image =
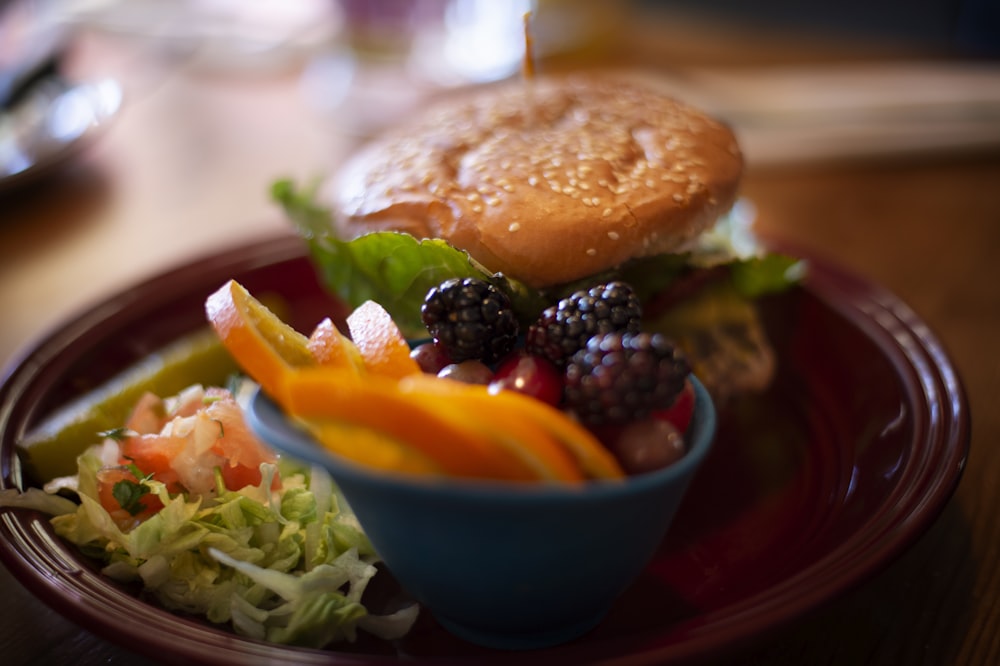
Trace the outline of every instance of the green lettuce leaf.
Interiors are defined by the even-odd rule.
[[[98,501],[96,476],[102,464],[102,446],[93,446],[78,458],[78,479],[60,479],[48,492],[38,489],[2,491],[0,506],[31,508],[49,513],[56,533],[102,563],[102,573],[118,581],[142,583],[144,592],[168,609],[202,616],[215,623],[228,624],[238,633],[263,640],[319,648],[337,640],[354,640],[359,628],[380,637],[395,638],[407,633],[419,611],[415,605],[384,615],[372,615],[362,603],[362,596],[379,560],[356,518],[327,472],[283,457],[278,464],[261,464],[262,483],[206,499],[169,494],[162,482],[144,481],[165,507],[129,531],[123,531]],[[79,503],[51,493],[76,488]],[[272,478],[280,472],[281,490],[272,490]]]
[[[76,512],[77,504],[66,498],[46,492],[38,488],[29,488],[23,493],[15,488],[0,490],[0,508],[13,508],[30,509],[51,515],[70,515]]]
[[[800,280],[806,269],[805,263],[798,259],[777,253],[770,253],[762,256],[734,261],[730,266],[730,276],[737,291],[746,298],[755,298],[770,293],[781,292]]]
[[[671,283],[696,268],[727,267],[729,277],[739,293],[750,298],[789,287],[799,279],[802,265],[796,259],[764,251],[750,230],[755,213],[750,205],[742,201],[688,252],[639,258],[597,275],[540,291],[503,275],[491,273],[464,252],[439,239],[419,240],[407,234],[396,232],[372,232],[348,241],[338,237],[332,212],[315,201],[315,187],[297,188],[290,180],[281,180],[272,185],[272,195],[300,234],[308,243],[313,261],[326,287],[352,308],[371,298],[383,305],[408,337],[426,337],[419,313],[426,292],[447,278],[470,277],[491,281],[507,293],[520,320],[525,324],[532,322],[544,308],[576,290],[618,278],[630,283],[644,301],[668,287]]]
[[[378,302],[388,311],[405,335],[412,338],[425,338],[427,334],[420,317],[420,307],[428,291],[447,279],[471,277],[491,282],[510,296],[515,311],[522,321],[529,322],[544,306],[544,296],[526,285],[501,274],[491,273],[466,253],[439,239],[418,239],[408,234],[396,232],[374,232],[349,240],[338,238],[331,212],[316,202],[313,188],[298,189],[291,181],[281,180],[272,185],[272,196],[283,207],[285,214],[308,244],[313,261],[324,285],[353,309],[368,299]]]

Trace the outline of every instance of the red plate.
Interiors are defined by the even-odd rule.
[[[510,654],[474,648],[447,634],[425,615],[408,638],[395,646],[368,640],[326,651],[291,649],[248,640],[203,622],[169,614],[99,576],[75,550],[54,537],[45,519],[29,511],[0,512],[0,555],[13,574],[38,597],[81,625],[131,650],[180,663],[279,663],[316,664],[455,661],[538,663],[670,663],[708,655],[748,642],[859,583],[890,562],[927,529],[952,494],[968,457],[969,409],[958,376],[938,341],[914,313],[890,294],[822,262],[813,260],[806,284],[765,302],[766,321],[780,358],[777,381],[765,395],[732,404],[721,413],[719,437],[658,556],[598,629],[574,643],[544,651]],[[318,285],[299,238],[283,238],[214,255],[148,281],[95,307],[53,332],[8,369],[0,393],[0,488],[21,487],[14,442],[45,412],[186,331],[204,324],[203,303],[209,292],[234,277],[257,295],[278,292],[291,303],[290,322],[304,332],[337,308]]]

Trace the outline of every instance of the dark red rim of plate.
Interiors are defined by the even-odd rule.
[[[967,400],[959,378],[940,342],[912,310],[887,291],[818,259],[810,258],[810,275],[800,290],[871,343],[893,369],[908,407],[909,445],[892,487],[867,520],[796,571],[740,599],[679,620],[665,633],[653,632],[621,641],[602,635],[538,653],[409,654],[405,659],[422,663],[458,662],[473,656],[477,662],[551,663],[558,660],[582,663],[596,658],[631,663],[676,663],[692,658],[704,658],[781,626],[860,583],[889,563],[932,524],[956,488],[967,458],[970,433]],[[0,488],[21,488],[22,476],[14,444],[47,409],[68,396],[51,396],[52,390],[87,354],[109,354],[109,336],[119,337],[137,323],[157,319],[157,331],[124,355],[136,358],[197,325],[201,313],[193,305],[232,276],[261,293],[278,275],[284,283],[301,285],[301,294],[323,307],[332,307],[319,287],[300,238],[280,236],[210,255],[151,278],[78,314],[21,353],[4,372],[0,395]],[[397,662],[397,655],[286,648],[246,639],[138,600],[133,592],[110,583],[54,535],[45,518],[31,511],[0,511],[0,559],[39,598],[85,628],[137,652],[179,663],[227,663],[368,664]]]

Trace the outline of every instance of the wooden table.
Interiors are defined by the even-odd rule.
[[[794,625],[781,629],[735,661],[742,664],[1000,664],[1000,536],[995,515],[1000,508],[1000,411],[995,406],[1000,397],[1000,263],[993,255],[1000,247],[1000,150],[966,150],[836,159],[751,160],[743,191],[758,206],[760,227],[829,258],[895,292],[929,324],[950,351],[968,390],[973,420],[971,456],[959,489],[937,522],[915,546],[867,583]],[[73,60],[78,73],[112,72],[126,83],[125,108],[113,126],[73,164],[49,179],[0,198],[0,361],[9,363],[30,340],[95,300],[197,255],[287,230],[267,195],[267,186],[277,175],[309,176],[336,163],[357,138],[338,131],[334,115],[310,105],[299,89],[299,70],[293,65],[259,74],[222,72],[192,62],[166,63],[133,51],[134,44],[93,34],[81,42]],[[74,626],[33,598],[4,570],[0,570],[0,654],[4,663],[136,664],[142,660]],[[738,52],[728,33],[715,42],[695,39],[675,25],[651,34],[684,33],[685,40],[635,40],[626,57],[653,66],[691,62],[717,65]],[[849,46],[826,52],[789,39],[781,43],[752,36],[741,42],[740,62],[782,62],[827,53],[816,62],[872,57],[872,53]],[[715,51],[704,44],[728,42]]]

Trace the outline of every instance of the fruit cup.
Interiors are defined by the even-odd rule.
[[[686,435],[688,450],[684,457],[667,468],[614,481],[592,481],[581,484],[491,482],[439,477],[420,477],[374,470],[327,452],[299,428],[261,391],[247,405],[247,419],[260,438],[279,451],[326,468],[339,486],[385,565],[404,589],[454,635],[482,646],[506,649],[534,649],[570,641],[594,627],[650,561],[668,529],[689,484],[711,448],[715,430],[715,409],[704,387],[692,377],[696,398],[694,415]]]

